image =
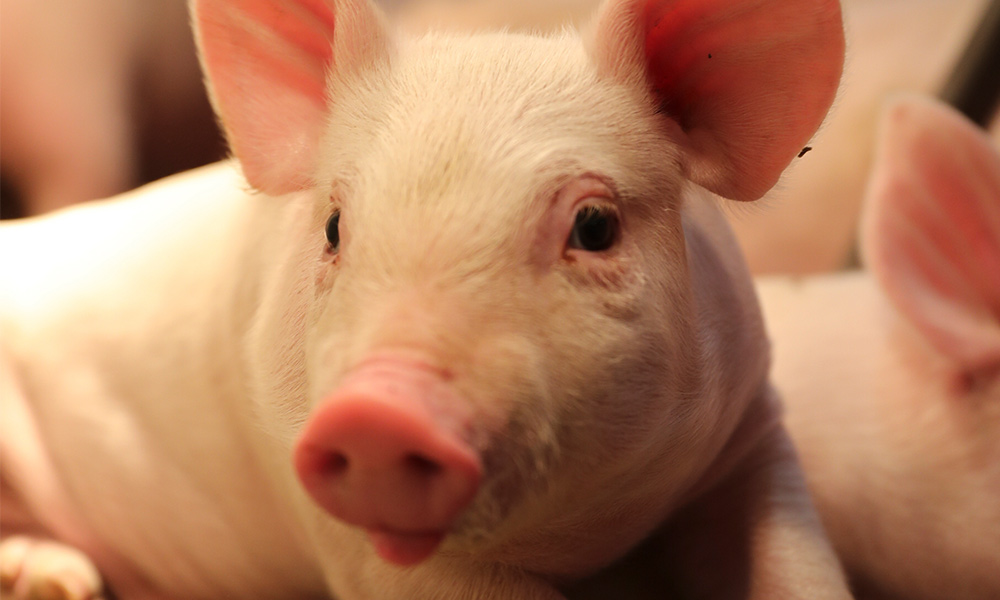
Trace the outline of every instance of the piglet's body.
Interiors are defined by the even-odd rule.
[[[836,88],[843,47],[836,2],[606,3],[587,38],[509,35],[397,37],[385,28],[378,12],[364,2],[205,2],[192,4],[212,96],[239,164],[208,167],[109,202],[3,228],[2,252],[30,258],[5,266],[0,294],[3,335],[3,580],[16,599],[55,584],[84,599],[104,582],[121,598],[562,598],[559,588],[616,560],[643,539],[663,535],[672,551],[662,565],[671,589],[705,598],[845,598],[846,587],[810,504],[767,378],[768,350],[750,279],[707,190],[747,201],[764,194],[819,124]]]
[[[865,598],[953,599],[986,600],[1000,595],[1000,331],[1000,156],[985,135],[948,108],[918,97],[899,100],[885,113],[880,139],[880,152],[869,190],[864,239],[869,272],[791,280],[778,278],[758,280],[757,286],[775,348],[775,380],[786,402],[788,425],[802,456],[810,486],[832,541]]]

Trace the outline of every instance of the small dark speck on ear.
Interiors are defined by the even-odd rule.
[[[669,101],[665,99],[657,105],[657,114],[661,114],[666,115],[670,114],[669,105]],[[656,87],[654,90],[654,94],[658,97],[662,98],[666,98],[665,89]]]
[[[812,150],[812,147],[807,146],[802,149],[798,155],[798,158],[802,158],[805,154]]]
[[[712,58],[712,54],[710,52],[708,55],[708,59],[711,59]]]

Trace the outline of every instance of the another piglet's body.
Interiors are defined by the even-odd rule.
[[[879,143],[880,149],[868,195],[863,236],[869,272],[798,279],[766,278],[756,282],[775,349],[774,379],[787,404],[786,422],[798,447],[822,518],[840,556],[857,584],[860,598],[886,598],[986,600],[1000,595],[1000,383],[1000,157],[987,136],[952,110],[928,99],[902,98],[885,113]]]
[[[3,244],[37,249],[37,263],[5,272],[2,299],[8,413],[22,424],[2,433],[6,485],[26,514],[18,527],[84,550],[120,597],[291,597],[331,595],[341,600],[396,598],[561,598],[557,586],[600,569],[667,524],[678,547],[669,569],[676,588],[712,598],[787,598],[806,588],[816,597],[846,597],[839,569],[816,521],[769,389],[767,348],[749,277],[712,199],[694,184],[745,201],[762,195],[816,128],[836,88],[842,41],[837,3],[704,6],[686,12],[669,3],[609,2],[588,37],[493,35],[396,39],[363,2],[202,2],[192,5],[211,92],[251,192],[225,165],[160,184],[127,198],[6,229]],[[803,91],[777,99],[740,73],[772,63],[766,54],[724,44],[713,34],[750,22],[771,22],[777,15],[789,30],[740,42],[796,59],[762,73],[770,84]],[[41,569],[7,544],[0,556],[17,592]],[[731,101],[762,112],[752,126],[731,117]],[[673,60],[687,44],[715,58]],[[71,247],[65,256],[38,247],[54,237]],[[682,510],[692,518],[673,527],[670,516]],[[692,13],[715,28],[691,27]]]
[[[1000,413],[996,385],[969,390],[952,364],[936,355],[896,312],[868,274],[811,277],[808,283],[769,278],[757,285],[775,344],[775,379],[786,405],[786,421],[798,449],[821,517],[842,562],[856,583],[858,598],[947,598],[981,600],[995,597],[1000,587],[997,571],[1000,513],[995,499],[1000,491],[999,449]]]

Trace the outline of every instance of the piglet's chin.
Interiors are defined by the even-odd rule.
[[[414,534],[393,532],[382,530],[369,530],[368,535],[378,555],[386,561],[402,567],[412,566],[422,562],[431,556],[440,544],[445,534],[441,532],[419,533]]]

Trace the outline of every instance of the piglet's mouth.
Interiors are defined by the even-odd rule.
[[[403,567],[415,565],[423,561],[433,554],[447,533],[442,531],[406,532],[385,528],[373,528],[366,531],[378,555],[386,561]]]

